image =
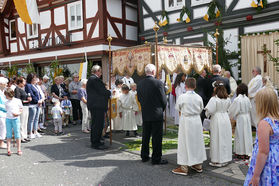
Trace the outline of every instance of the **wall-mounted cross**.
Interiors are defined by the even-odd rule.
[[[264,73],[268,72],[267,71],[267,54],[271,53],[271,50],[267,50],[266,45],[265,43],[263,46],[263,51],[257,51],[257,54],[262,54],[264,58]]]

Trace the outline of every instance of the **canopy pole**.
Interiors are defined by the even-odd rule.
[[[218,37],[219,35],[218,28],[216,28],[216,31],[214,35],[216,38],[216,64],[218,64]]]
[[[109,35],[107,39],[107,40],[109,44],[109,66],[108,64],[109,68],[109,89],[111,89],[111,65],[112,67],[111,62],[111,45],[112,37]],[[109,116],[110,132],[110,145],[112,145],[112,126],[111,119],[112,121],[111,114],[111,97],[109,100]]]
[[[156,21],[154,26],[153,29],[155,32],[155,56],[156,72],[156,78],[159,79],[159,71],[158,56],[158,49],[157,51],[158,47],[158,35],[157,33],[160,28],[159,27],[157,23],[157,21]]]

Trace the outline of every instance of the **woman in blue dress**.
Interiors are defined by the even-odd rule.
[[[277,97],[273,89],[268,88],[264,88],[257,93],[256,98],[256,107],[258,116],[260,120],[257,130],[257,134],[250,165],[244,184],[246,186],[250,185],[255,186],[279,186],[279,109]]]

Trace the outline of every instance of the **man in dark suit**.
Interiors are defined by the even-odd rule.
[[[167,160],[161,159],[162,153],[162,144],[163,122],[163,113],[165,109],[167,102],[163,83],[159,80],[155,79],[154,77],[156,73],[156,67],[152,64],[148,64],[145,68],[146,78],[139,82],[137,90],[138,98],[142,108],[143,130],[142,138],[142,142],[141,157],[143,162],[149,161],[149,145],[151,135],[152,137],[152,146],[153,150],[152,159],[152,164],[167,164],[168,162]]]
[[[213,88],[212,84],[216,81],[221,81],[223,82],[229,96],[231,92],[230,86],[230,82],[229,79],[221,76],[221,66],[217,64],[215,65],[213,65],[213,75],[211,79],[210,80],[210,84],[209,88],[210,86],[209,96],[211,97],[213,93],[214,88]]]
[[[92,148],[96,149],[101,150],[107,149],[107,147],[100,141],[104,124],[104,119],[106,110],[107,112],[108,106],[108,100],[111,94],[111,92],[105,88],[105,84],[102,82],[100,78],[102,74],[101,69],[101,67],[95,64],[92,68],[92,75],[88,80],[86,88],[87,92],[87,106],[89,110],[91,113],[92,120],[91,131],[91,144]]]
[[[209,85],[209,81],[206,77],[207,74],[205,70],[204,69],[197,79],[197,83],[196,90],[197,94],[198,94],[202,97],[203,101],[204,107],[206,106],[210,98],[208,95]],[[205,115],[205,110],[203,110],[201,114],[201,117],[202,121],[204,120],[206,116]]]

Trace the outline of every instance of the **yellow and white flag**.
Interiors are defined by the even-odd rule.
[[[256,1],[258,0],[252,0],[251,6],[255,8],[259,7],[258,6],[258,3]]]
[[[263,9],[263,1],[262,0],[260,1],[260,5]]]
[[[85,62],[81,62],[80,65],[79,76],[79,80],[83,79],[87,79],[87,63],[88,65],[87,59]]]
[[[24,22],[27,24],[38,24],[40,23],[40,19],[39,15],[38,8],[36,0],[14,0],[15,7],[17,11],[17,12],[22,20]]]
[[[165,26],[168,24],[167,17],[166,16],[162,16],[160,22],[159,21],[159,26],[162,26],[160,27]]]
[[[183,21],[185,21],[187,23],[189,23],[191,21],[187,13],[184,13],[183,18],[182,17]]]
[[[205,19],[203,20],[209,21],[209,16],[207,12],[206,14],[203,18]]]
[[[215,8],[215,12],[216,18],[220,16],[220,12],[217,6]]]

